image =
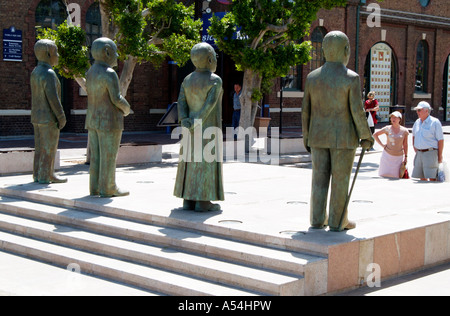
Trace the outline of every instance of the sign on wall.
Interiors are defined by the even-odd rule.
[[[375,45],[371,48],[370,87],[370,91],[374,91],[379,104],[379,110],[377,114],[381,117],[381,122],[389,122],[389,107],[391,104],[391,68],[392,50],[388,45],[381,43]]]
[[[3,29],[3,61],[12,61],[21,62],[23,53],[22,52],[22,31],[14,28],[16,27],[11,27],[8,29]]]

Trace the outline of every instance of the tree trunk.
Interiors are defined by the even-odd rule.
[[[252,101],[252,95],[254,90],[260,90],[261,86],[262,78],[260,74],[253,71],[247,68],[244,72],[242,91],[240,98],[241,105],[241,109],[240,126],[245,130],[249,127],[253,127],[258,107],[258,101]]]
[[[86,84],[86,79],[83,77],[75,77],[74,79],[80,86],[85,92],[86,93],[87,93]]]
[[[110,18],[106,5],[103,0],[99,0],[99,7],[101,16],[102,32],[102,36],[107,37],[113,40],[117,32],[117,30],[113,25],[110,20]]]
[[[127,59],[125,60],[121,75],[120,76],[120,85],[121,93],[123,97],[126,97],[127,91],[132,79],[134,70],[137,63],[137,58],[130,55],[129,55]]]

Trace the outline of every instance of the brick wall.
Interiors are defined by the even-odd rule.
[[[429,48],[428,61],[428,98],[423,99],[431,102],[437,115],[442,103],[442,81],[445,62],[450,53],[450,26],[436,27],[432,23],[426,24],[408,20],[382,19],[380,27],[368,27],[366,20],[367,14],[361,14],[358,41],[356,19],[358,0],[350,0],[348,7],[320,11],[310,30],[321,25],[328,31],[340,30],[346,33],[351,43],[352,53],[348,67],[359,72],[362,82],[364,77],[364,65],[371,47],[382,40],[382,29],[386,35],[385,41],[393,50],[397,64],[397,81],[396,92],[397,104],[407,105],[407,121],[415,120],[416,116],[411,110],[422,98],[414,94],[416,45],[424,36]],[[0,1],[0,31],[13,26],[23,31],[23,62],[6,62],[0,59],[0,110],[31,110],[31,93],[29,85],[29,77],[36,64],[33,49],[35,41],[35,10],[41,0],[20,0],[16,1]],[[135,113],[125,119],[125,129],[129,131],[163,130],[156,125],[168,105],[177,99],[180,78],[176,75],[182,73],[177,66],[171,66],[166,62],[158,69],[149,64],[137,65],[126,97]],[[429,16],[445,17],[447,22],[450,17],[450,7],[447,0],[433,0],[428,7],[422,8],[418,0],[399,1],[395,0],[385,0],[379,4],[382,9],[401,11]],[[71,110],[84,110],[87,106],[87,97],[80,95],[78,83],[67,79],[64,91],[66,113],[68,117],[68,124],[64,131],[80,133],[84,132],[84,115],[73,115]],[[305,64],[302,68],[302,88],[297,97],[283,99],[283,127],[291,126],[301,127],[301,94],[310,66]],[[0,136],[33,134],[29,116],[0,116]],[[271,109],[280,108],[279,89],[279,78],[274,83],[273,92],[265,96],[264,104],[269,104]],[[71,0],[81,5],[81,22],[84,26],[86,12],[94,0]],[[216,12],[225,11],[230,7],[212,1],[211,8]],[[272,126],[279,126],[279,113],[271,110]],[[228,68],[234,68],[232,62],[225,58]],[[237,73],[226,70],[225,76]],[[368,0],[366,4],[379,3],[374,0]],[[229,99],[224,99],[224,106],[229,105]],[[223,78],[224,82],[230,83],[231,78]],[[359,55],[356,56],[357,42]],[[0,46],[3,40],[0,36]],[[364,12],[364,7],[359,8]]]

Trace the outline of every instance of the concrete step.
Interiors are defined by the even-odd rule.
[[[0,230],[26,237],[32,238],[105,256],[163,269],[196,277],[206,280],[236,287],[243,287],[255,291],[272,295],[295,294],[301,292],[303,284],[303,278],[289,276],[282,274],[222,261],[182,252],[177,250],[138,243],[97,234],[73,228],[68,226],[56,225],[0,213]]]
[[[106,204],[99,198],[95,199],[89,198],[74,198],[70,199],[57,194],[57,189],[50,188],[36,191],[2,187],[0,193],[3,196],[45,204],[51,204],[90,212],[110,217],[123,219],[127,221],[131,221],[159,226],[180,228],[184,230],[193,231],[197,232],[203,235],[209,235],[220,236],[226,239],[236,240],[251,244],[262,245],[266,247],[274,248],[291,251],[296,253],[311,254],[315,258],[318,256],[324,258],[328,257],[328,246],[325,244],[319,244],[313,241],[294,238],[286,238],[280,235],[268,234],[250,230],[242,229],[221,225],[214,225],[192,220],[164,215],[160,215],[156,212],[138,211],[133,205],[117,207]],[[298,273],[296,269],[294,273]]]
[[[155,292],[117,282],[85,274],[71,266],[66,269],[19,255],[0,250],[0,297],[5,296],[37,296],[41,297],[46,296],[106,296],[110,297],[123,296],[144,296],[149,297],[160,296],[163,294]]]
[[[130,213],[131,218],[127,218],[128,213],[124,212],[121,218],[114,218],[110,214],[106,215],[101,212],[96,213],[89,211],[57,206],[52,206],[38,202],[27,201],[14,198],[3,197],[0,201],[0,207],[3,211],[21,216],[38,219],[44,219],[53,223],[82,228],[101,233],[146,243],[150,242],[158,245],[175,248],[232,261],[244,263],[297,275],[303,275],[305,266],[310,263],[322,263],[327,258],[293,251],[267,247],[263,240],[258,244],[251,244],[244,241],[228,239],[214,231],[209,232],[186,229],[182,227],[171,227],[135,222],[135,213]]]
[[[0,232],[0,244],[2,250],[35,259],[65,268],[76,265],[79,269],[85,273],[147,289],[151,291],[163,292],[169,295],[220,295],[231,296],[254,295],[254,293],[204,281],[191,277],[179,274],[129,262],[73,249],[49,243],[4,232]]]
[[[7,197],[0,197],[0,210],[5,214],[24,217],[35,221],[19,223],[26,220],[9,218],[2,221],[1,229],[36,238],[51,240],[58,240],[62,244],[66,245],[68,238],[70,247],[84,247],[88,250],[130,260],[129,258],[148,264],[195,276],[197,278],[207,278],[213,282],[224,282],[232,286],[245,286],[247,289],[273,295],[314,295],[326,293],[327,258],[286,250],[270,248],[262,244],[258,245],[227,239],[222,236],[207,235],[203,232],[192,231],[184,229],[139,223],[129,220],[114,218],[98,213]],[[54,225],[63,225],[62,234]]]

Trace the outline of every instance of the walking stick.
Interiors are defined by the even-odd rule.
[[[346,200],[343,212],[340,219],[339,228],[340,231],[344,229],[342,226],[344,218],[347,216],[348,212],[348,206],[350,199],[351,194],[354,187],[355,182],[361,165],[364,154],[366,150],[365,148],[362,148],[360,156],[358,163],[353,180],[350,190],[346,199]]]

